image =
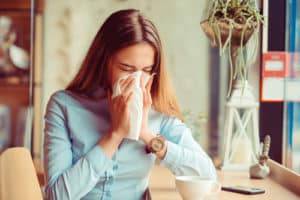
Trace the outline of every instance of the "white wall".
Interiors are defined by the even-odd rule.
[[[204,1],[194,0],[187,1],[177,0],[166,0],[162,1],[146,0],[111,0],[107,1],[101,0],[47,0],[45,10],[45,35],[44,82],[44,101],[47,102],[49,97],[54,91],[64,88],[69,80],[70,81],[77,70],[89,46],[92,39],[103,22],[113,11],[126,8],[136,8],[142,10],[156,25],[159,31],[165,47],[168,68],[172,79],[181,105],[183,109],[191,109],[195,111],[207,114],[208,109],[208,41],[201,30],[199,25],[204,8]]]

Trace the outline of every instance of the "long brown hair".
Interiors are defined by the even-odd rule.
[[[75,77],[67,87],[66,89],[75,93],[87,95],[91,94],[100,86],[106,90],[111,88],[111,84],[109,78],[109,64],[110,60],[115,53],[124,48],[138,43],[145,42],[151,45],[155,51],[155,63],[151,73],[156,73],[152,86],[151,91],[152,100],[154,109],[165,114],[178,117],[179,119],[183,120],[175,95],[168,76],[164,60],[161,41],[157,30],[153,23],[142,15],[139,10],[131,9],[126,10],[121,10],[114,13],[107,18],[96,35],[80,68],[80,69]]]

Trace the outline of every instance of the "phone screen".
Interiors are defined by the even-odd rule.
[[[222,190],[227,191],[240,193],[245,194],[258,194],[265,193],[265,190],[260,188],[249,187],[237,185],[233,186],[222,186]]]

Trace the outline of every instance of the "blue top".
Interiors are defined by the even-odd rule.
[[[141,198],[148,186],[150,172],[156,158],[155,154],[147,154],[145,151],[145,145],[141,140],[137,141],[124,139],[112,159],[108,157],[97,143],[102,136],[107,132],[110,126],[110,114],[108,108],[108,102],[106,98],[91,99],[65,90],[56,92],[52,95],[48,103],[45,118],[45,127],[44,154],[46,177],[46,197],[49,199],[57,199],[62,200],[69,199],[74,200],[79,199],[100,200],[137,200]],[[193,138],[189,129],[178,118],[167,116],[152,109],[149,111],[149,127],[153,132],[163,134],[167,140],[168,144],[167,152],[163,160],[161,160],[160,165],[166,167],[176,175],[197,175],[211,179],[216,179],[216,172],[211,160],[198,144]],[[100,89],[97,95],[103,93]]]

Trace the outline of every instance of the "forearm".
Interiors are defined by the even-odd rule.
[[[175,175],[195,175],[210,179],[217,179],[216,171],[211,159],[210,158],[196,141],[193,139],[191,131],[183,122],[174,117],[164,117],[161,123],[160,130],[168,140],[168,146],[166,154],[164,158],[160,164],[165,167],[169,168]]]
[[[100,176],[104,174],[106,171],[111,169],[113,165],[113,161],[107,157],[102,149],[95,145],[86,155],[77,160],[75,164],[71,166],[66,169],[63,169],[63,162],[59,162],[54,159],[47,159],[48,161],[46,163],[47,175],[46,196],[50,199],[69,199],[80,198],[87,194],[91,190],[92,190],[98,181]]]
[[[168,168],[176,175],[195,175],[211,179],[216,179],[216,171],[214,166],[209,156],[201,149],[190,149],[186,147],[183,147],[177,144],[171,143],[173,142],[168,142],[168,148],[166,154],[164,158],[161,162],[161,165]]]

